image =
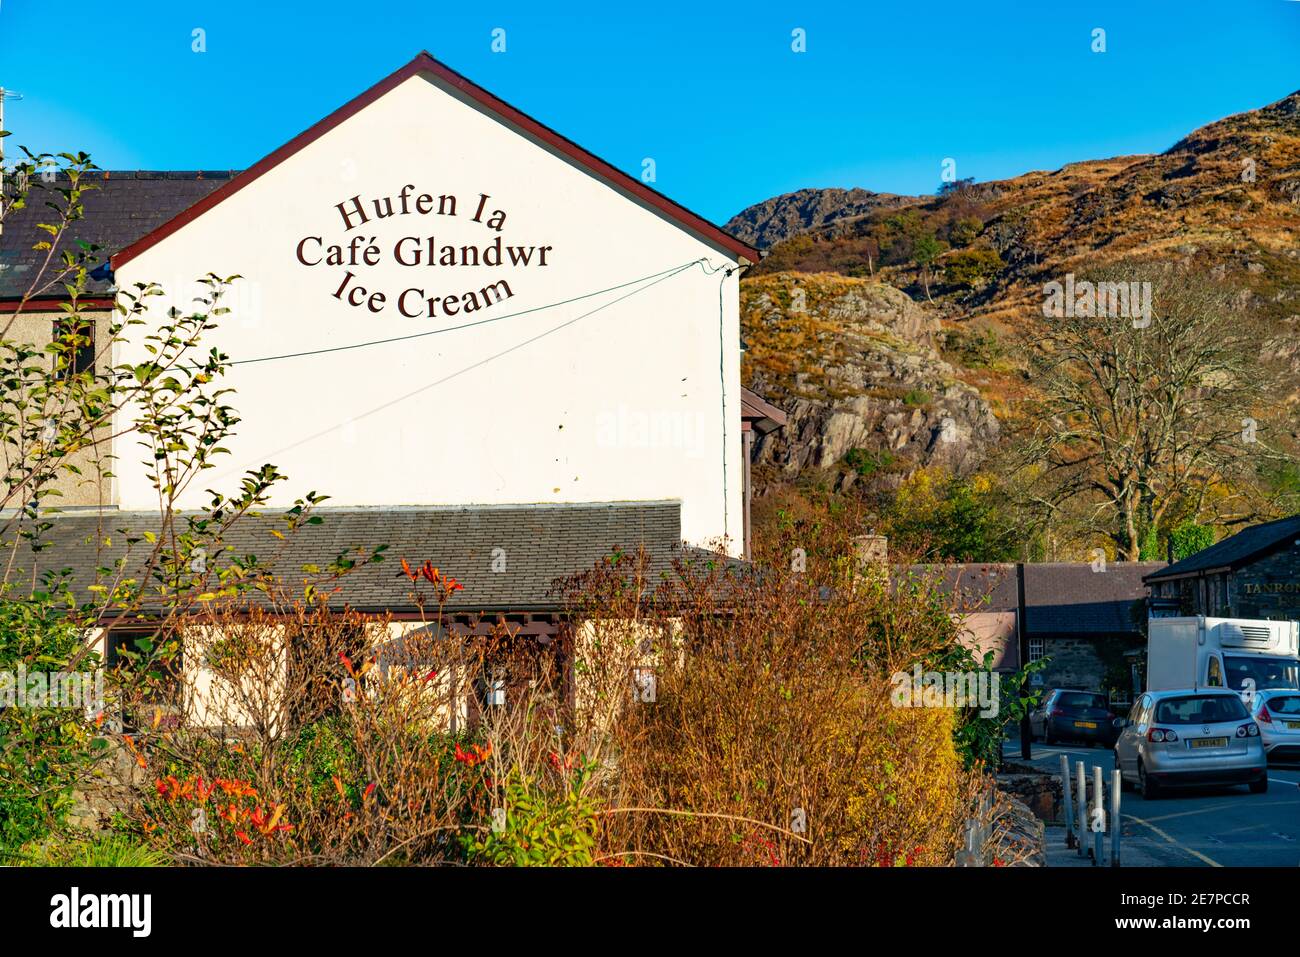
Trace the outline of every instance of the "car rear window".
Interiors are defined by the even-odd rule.
[[[1235,695],[1199,695],[1166,699],[1157,702],[1153,721],[1158,724],[1203,724],[1246,719],[1248,715],[1240,698]]]
[[[1287,715],[1295,715],[1300,714],[1300,696],[1284,696],[1269,698],[1266,703],[1269,710],[1273,713]]]
[[[1083,692],[1063,692],[1056,705],[1063,708],[1083,709],[1088,708],[1107,708],[1107,700],[1103,695]]]

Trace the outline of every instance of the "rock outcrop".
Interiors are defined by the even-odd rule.
[[[861,188],[846,189],[838,188],[816,189],[808,188],[774,197],[746,208],[726,223],[723,229],[735,236],[762,249],[794,236],[851,220],[878,210],[895,208],[917,202],[919,198],[872,192]]]
[[[987,402],[940,357],[937,347],[939,319],[898,290],[883,284],[825,274],[776,274],[747,281],[742,287],[742,323],[746,344],[745,371],[754,388],[789,413],[788,425],[756,443],[755,463],[776,466],[782,478],[792,480],[806,469],[837,469],[835,487],[843,489],[863,479],[894,485],[918,466],[942,464],[959,473],[977,466],[999,434],[999,425]]]

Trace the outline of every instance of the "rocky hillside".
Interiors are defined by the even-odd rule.
[[[989,321],[1018,324],[1041,314],[1043,283],[1127,258],[1182,259],[1251,291],[1265,311],[1280,321],[1300,311],[1300,92],[1266,107],[1217,121],[1191,133],[1162,153],[1074,163],[1053,172],[1032,172],[1005,181],[965,185],[939,197],[894,197],[890,207],[865,210],[856,190],[806,190],[751,207],[732,220],[754,242],[781,235],[758,271],[836,271],[849,275],[878,274],[919,296],[921,279],[911,259],[911,240],[921,232],[936,235],[944,249],[933,271],[936,296],[960,307],[957,318],[986,317]],[[972,277],[953,267],[970,260],[972,249],[989,254]],[[761,218],[766,211],[776,219],[770,228]]]
[[[861,188],[845,189],[805,189],[775,197],[747,208],[726,223],[723,229],[762,250],[796,235],[845,225],[868,214],[884,209],[892,209],[918,202],[920,198],[872,192]]]
[[[760,443],[755,457],[771,484],[790,483],[809,470],[828,470],[838,491],[867,479],[886,488],[919,465],[941,462],[960,472],[977,467],[1034,386],[1026,374],[1025,351],[1042,316],[1043,284],[1125,260],[1151,258],[1186,263],[1234,286],[1273,329],[1261,341],[1261,360],[1288,359],[1295,376],[1286,401],[1300,400],[1300,117],[1300,92],[1267,107],[1218,121],[1191,133],[1163,153],[1087,161],[991,183],[960,183],[937,197],[903,197],[840,189],[798,191],[748,208],[727,227],[770,252],[742,285],[746,380],[792,414],[791,425]],[[937,239],[939,256],[925,271],[917,263],[918,236]]]
[[[786,427],[761,439],[754,459],[781,480],[791,481],[814,470],[827,470],[832,488],[840,491],[864,479],[888,488],[918,466],[940,463],[959,473],[978,465],[998,435],[999,425],[988,404],[938,352],[939,320],[901,291],[880,283],[825,274],[780,273],[750,280],[742,285],[742,328],[747,347],[744,357],[744,379],[790,414]]]

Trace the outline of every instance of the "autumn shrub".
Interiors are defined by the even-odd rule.
[[[186,651],[180,721],[160,721],[164,709],[149,702],[149,682],[136,682],[141,697],[124,710],[147,720],[124,737],[144,779],[150,783],[127,808],[134,833],[176,862],[196,864],[287,864],[590,863],[597,825],[592,769],[565,742],[559,647],[544,649],[511,636],[505,627],[477,629],[476,635],[451,636],[435,608],[427,621],[396,625],[385,617],[365,617],[298,600],[216,606],[180,632]],[[482,677],[489,673],[501,677],[511,707],[493,706],[480,697]]]
[[[571,627],[549,643],[519,637],[502,621],[456,632],[434,600],[420,623],[365,617],[306,601],[214,606],[181,632],[186,649],[180,721],[161,721],[163,709],[140,699],[129,710],[138,720],[123,736],[143,781],[127,814],[131,835],[176,862],[193,864],[762,865],[944,865],[952,862],[980,767],[958,751],[965,714],[948,707],[899,708],[890,700],[891,676],[918,663],[934,668],[966,660],[950,610],[925,583],[901,584],[882,562],[866,562],[853,549],[851,521],[791,528],[752,565],[699,549],[685,549],[670,569],[654,571],[646,554],[619,551],[559,587]],[[506,705],[484,696],[484,687],[504,689]]]
[[[941,661],[957,643],[956,625],[926,588],[897,589],[884,565],[861,565],[841,525],[775,544],[763,565],[748,567],[706,552],[690,551],[658,582],[647,573],[644,556],[618,554],[573,583],[572,614],[626,644],[635,640],[635,661],[610,653],[607,640],[596,656],[581,645],[575,648],[575,671],[599,675],[612,656],[622,670],[621,708],[605,746],[610,775],[600,858],[699,865],[853,865],[872,862],[895,849],[918,865],[952,862],[972,776],[956,754],[952,710],[895,708],[889,701],[889,675],[916,662]],[[645,695],[629,678],[633,666],[653,672],[653,694]]]

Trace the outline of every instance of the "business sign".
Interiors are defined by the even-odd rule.
[[[296,245],[295,256],[301,266],[330,268],[335,273],[328,287],[333,298],[373,314],[396,314],[409,319],[452,317],[471,314],[497,305],[516,295],[516,290],[505,277],[476,286],[459,277],[458,269],[524,270],[549,267],[552,245],[511,245],[503,240],[508,214],[495,206],[490,195],[482,192],[466,201],[456,195],[416,192],[416,185],[406,184],[396,195],[365,197],[357,194],[335,205],[341,228],[340,234],[303,236]],[[381,221],[413,216],[412,226],[428,220],[446,225],[457,218],[478,232],[477,242],[459,244],[449,241],[445,234],[429,230],[413,232],[393,240],[370,234]],[[400,288],[379,288],[366,274],[387,263],[412,270],[411,283]]]

